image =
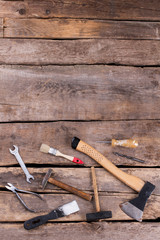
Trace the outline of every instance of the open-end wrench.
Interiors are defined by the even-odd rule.
[[[21,167],[24,172],[26,176],[26,181],[29,183],[31,183],[30,179],[33,179],[34,181],[34,178],[28,171],[20,155],[18,151],[18,147],[15,145],[13,145],[15,149],[13,150],[9,149],[10,153],[14,155],[15,155],[16,158]]]

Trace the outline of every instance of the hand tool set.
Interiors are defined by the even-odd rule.
[[[72,148],[86,154],[97,162],[117,178],[124,183],[139,193],[137,197],[127,202],[120,204],[120,208],[129,216],[141,222],[144,208],[147,201],[149,197],[152,193],[155,188],[153,184],[149,182],[145,182],[141,179],[135,176],[128,174],[117,167],[98,151],[89,145],[78,138],[74,137],[71,143]],[[24,228],[29,230],[39,226],[47,222],[48,220],[60,218],[77,212],[80,210],[78,205],[75,200],[55,209],[48,214],[35,217],[24,222]],[[61,188],[86,200],[91,201],[93,196],[84,192],[72,186],[66,184],[51,177],[52,169],[49,169],[45,175],[42,181],[42,186],[43,190],[44,190],[48,182]],[[94,191],[94,197],[96,208],[96,213],[86,213],[86,220],[90,222],[102,219],[111,218],[113,213],[110,211],[100,211],[100,207],[98,193],[96,177],[95,171],[94,167],[91,167],[93,187]],[[60,151],[45,144],[41,144],[40,151],[44,153],[49,153],[53,155],[58,157],[62,157],[77,164],[84,165],[84,162],[78,158],[63,154]],[[118,140],[113,139],[109,141],[97,141],[100,142],[111,143],[112,147],[118,146],[130,148],[134,148],[138,146],[138,142],[132,139]],[[37,212],[34,210],[29,208],[22,199],[18,193],[18,192],[31,194],[38,197],[43,200],[39,194],[24,190],[17,189],[13,184],[9,183],[5,187],[9,190],[16,194],[16,195],[20,201],[27,210],[31,212]],[[9,150],[11,154],[15,155],[17,160],[25,174],[27,183],[31,183],[30,179],[34,179],[27,169],[18,151],[18,147],[14,145],[14,150],[10,149]],[[143,160],[122,154],[121,153],[113,152],[115,155],[128,158],[129,159],[140,162],[144,162]]]
[[[136,191],[139,192],[139,196],[136,198],[131,200],[131,201],[121,204],[120,205],[121,209],[129,216],[137,220],[138,221],[142,221],[142,217],[144,208],[147,200],[152,193],[156,186],[149,182],[145,182],[139,178],[122,171],[122,170],[118,168],[99,152],[95,149],[89,145],[78,138],[74,137],[71,144],[72,148],[86,154],[96,161],[107,170],[116,177],[130,187]]]

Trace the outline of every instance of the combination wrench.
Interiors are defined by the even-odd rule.
[[[25,165],[18,151],[18,147],[15,145],[13,145],[15,149],[14,150],[10,149],[9,148],[10,153],[14,155],[16,158],[21,167],[24,172],[26,176],[26,181],[29,183],[31,183],[30,179],[33,179],[34,181],[34,177],[30,174]]]

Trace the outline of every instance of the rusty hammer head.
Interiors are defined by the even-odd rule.
[[[44,190],[48,181],[48,180],[50,177],[52,173],[52,169],[49,169],[45,175],[42,181],[42,186],[43,190]]]

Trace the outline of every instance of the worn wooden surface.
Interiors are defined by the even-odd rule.
[[[140,1],[136,0],[120,0],[122,1],[116,0],[112,1],[108,0],[95,1],[89,0],[87,1],[83,0],[79,1],[71,0],[56,1],[52,0],[41,1],[37,0],[31,1],[16,1],[10,0],[5,1],[1,0],[0,14],[2,17],[21,18],[79,18],[102,19],[130,20],[145,20],[160,21],[160,2],[157,0],[149,1],[151,0],[144,0]]]
[[[10,154],[9,149],[15,144],[19,146],[19,150],[27,164],[43,164],[63,165],[75,167],[75,164],[62,158],[40,152],[39,150],[42,143],[46,143],[50,146],[60,150],[63,153],[78,157],[85,162],[86,166],[98,165],[96,162],[85,155],[72,149],[71,146],[71,141],[74,136],[76,136],[83,140],[84,140],[103,154],[110,160],[117,165],[142,166],[140,167],[153,166],[160,166],[159,160],[160,156],[160,141],[159,137],[160,127],[160,120],[143,120],[127,121],[121,120],[123,121],[97,121],[89,122],[64,121],[36,123],[4,123],[0,124],[0,130],[1,134],[0,143],[0,151],[1,149],[0,162],[0,166],[11,166],[17,163],[15,158]],[[119,147],[112,148],[110,144],[102,143],[96,143],[96,141],[110,139],[112,138],[118,139],[131,138],[136,139],[139,144],[138,148],[130,149]],[[144,163],[135,162],[121,157],[115,156],[112,152],[117,152],[133,156],[146,161]]]
[[[23,235],[23,239],[26,240],[30,237],[31,238],[43,239],[47,235],[49,240],[53,239],[58,240],[65,237],[66,240],[70,240],[72,235],[73,239],[81,240],[81,239],[85,240],[86,238],[90,240],[95,239],[99,240],[104,239],[110,239],[115,240],[120,239],[130,239],[139,240],[139,236],[142,239],[152,240],[154,234],[155,239],[158,239],[160,234],[159,227],[159,223],[142,223],[140,224],[131,222],[133,224],[127,223],[120,223],[115,222],[110,223],[104,222],[99,223],[93,223],[92,224],[88,223],[57,223],[49,224],[42,226],[42,231],[36,231],[36,229],[28,233],[23,229],[22,224],[11,224],[13,225],[5,224],[0,224],[1,237],[5,240],[9,239],[7,237],[14,239],[12,240],[20,239]],[[8,233],[6,236],[6,232]]]
[[[117,235],[121,239],[127,240],[130,239],[139,240],[139,236],[142,239],[152,240],[153,238],[158,239],[160,232],[159,227],[159,223],[147,223],[149,222],[139,224],[134,222],[130,223],[126,223],[112,222],[111,223],[105,222],[91,223],[93,224],[82,222],[84,223],[48,223],[47,225],[43,225],[41,231],[38,231],[35,229],[29,232],[24,229],[22,224],[1,224],[0,227],[1,235],[4,240],[8,240],[8,238],[12,238],[14,240],[21,239],[22,235],[24,240],[31,238],[43,239],[47,236],[49,240],[53,239],[58,240],[63,238],[67,240],[70,240],[71,238],[79,240],[85,240],[87,235],[87,239],[91,240],[95,240],[108,239],[117,240]],[[57,231],[58,228],[58,233]]]
[[[125,0],[80,1],[66,0],[61,1],[49,0],[44,1],[32,0],[16,1],[12,0],[8,1],[0,0],[0,153],[0,238],[5,239],[40,239],[82,239],[141,240],[159,239],[160,229],[159,224],[160,210],[160,110],[160,42],[160,2],[156,0],[151,1]],[[122,183],[87,156],[71,148],[71,140],[75,135],[94,147],[125,172],[132,174],[155,184],[156,189],[149,199],[145,208],[142,223],[138,223],[130,218],[121,211],[118,205],[133,198],[138,195],[130,188]],[[43,191],[41,187],[42,179],[49,168],[53,169],[53,177],[93,195],[90,166],[95,166],[99,193],[101,210],[112,210],[113,218],[96,223],[87,223],[85,214],[89,212],[95,212],[94,202],[89,202],[50,184]],[[26,231],[23,227],[23,222],[35,216],[48,213],[55,208],[74,199],[78,202],[80,209],[78,213],[48,223],[34,230]],[[24,208],[13,193],[9,192],[4,186],[9,182],[21,189],[37,192],[43,197],[44,201],[29,195],[21,195],[29,207],[35,209],[38,213],[31,213]],[[85,162],[85,166],[81,167],[62,158],[42,153],[38,150],[43,142],[58,149],[63,153],[78,157]],[[14,145],[18,145],[20,153],[30,172],[36,178],[31,184],[26,183],[25,177],[14,156],[10,154],[9,149]],[[101,140],[113,139],[135,138],[139,143],[138,148],[130,149],[119,147],[112,148],[109,144],[95,142]],[[117,152],[142,159],[145,163],[139,163],[120,157],[116,157],[112,152]]]
[[[159,92],[160,88],[159,69],[155,68],[144,68],[100,66],[67,66],[63,67],[57,66],[42,67],[4,66],[0,66],[0,81],[2,92],[0,97],[1,119],[2,122],[13,121],[43,121],[47,120],[51,121],[56,120],[111,120],[134,119],[159,119],[160,115],[159,108],[160,96]]]
[[[77,188],[89,192],[93,195],[93,190],[91,178],[91,172],[90,168],[75,168],[74,170],[70,167],[66,168],[62,167],[61,168],[57,167],[52,167],[53,172],[52,177],[69,185],[72,185]],[[104,168],[95,168],[96,173],[98,188],[100,195],[105,195],[115,193],[131,194],[136,193],[132,189],[122,183],[105,170]],[[0,170],[1,177],[0,178],[0,188],[3,189],[9,178],[18,188],[25,188],[26,183],[23,172],[21,171],[20,167],[10,167],[8,172],[8,168],[4,167]],[[133,168],[120,168],[127,173],[141,177],[142,173],[143,173],[143,178],[145,181],[149,181],[156,185],[156,190],[155,188],[154,194],[160,196],[160,172],[159,168],[153,170],[150,168],[145,168],[144,174],[143,172],[143,168],[137,168],[131,167]],[[43,192],[42,189],[42,181],[45,174],[48,170],[48,167],[43,167],[39,168],[28,168],[31,173],[35,176],[35,181],[34,181],[26,187],[31,191]],[[48,184],[45,190],[45,193],[55,192],[56,193],[67,192],[49,183]],[[81,179],[81,181],[78,180]]]
[[[144,22],[130,22],[125,21],[121,22],[117,21],[97,20],[70,20],[63,19],[59,20],[49,19],[19,19],[15,18],[15,19],[6,18],[4,24],[4,37],[19,38],[40,38],[65,39],[67,38],[71,39],[78,38],[103,38],[126,39],[155,39],[160,40],[159,30],[160,32],[160,23]]]
[[[4,19],[0,18],[0,37],[3,37],[3,20]]]
[[[0,64],[7,64],[40,65],[83,65],[100,65],[114,65],[143,66],[141,67],[150,66],[155,66],[157,67],[160,63],[160,42],[156,40],[128,40],[106,39],[85,39],[67,40],[63,40],[29,39],[16,39],[9,38],[5,39],[0,39]]]

